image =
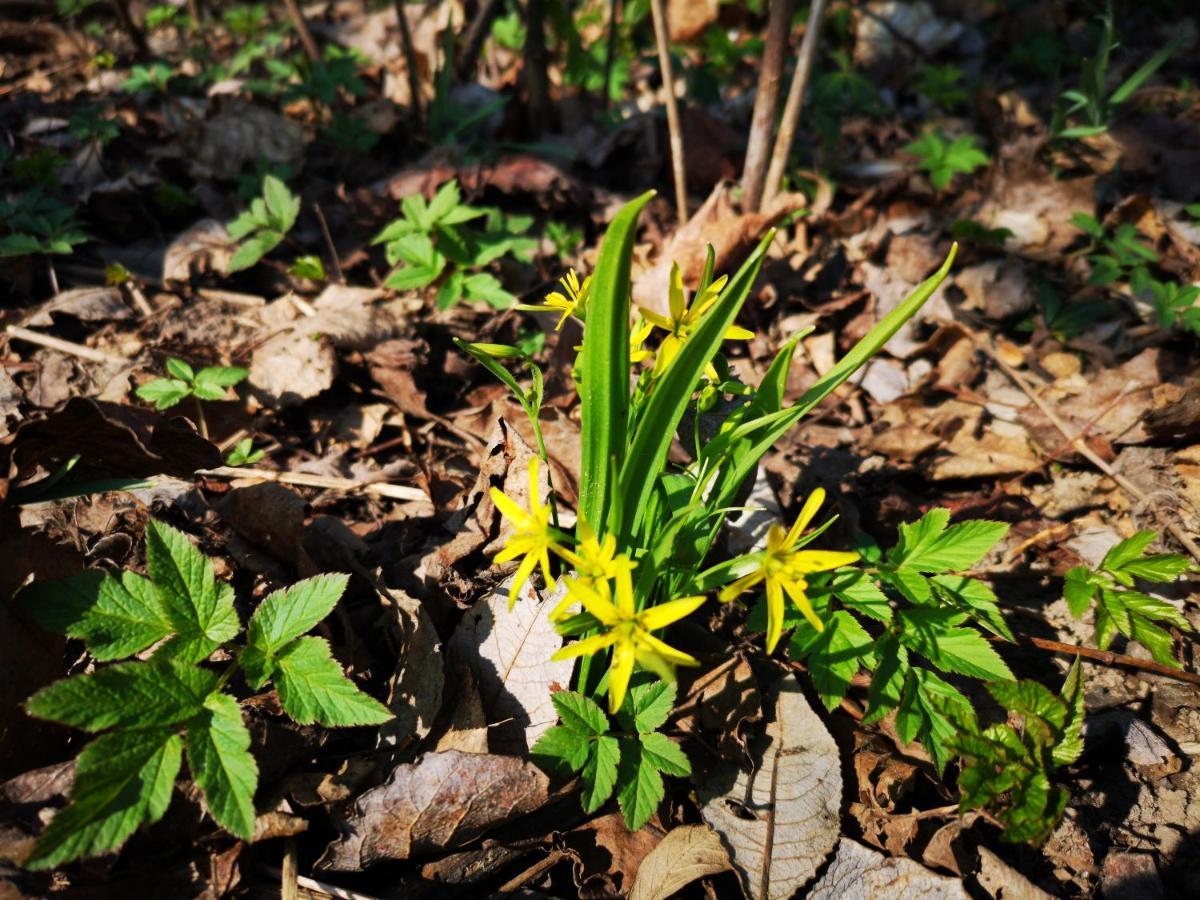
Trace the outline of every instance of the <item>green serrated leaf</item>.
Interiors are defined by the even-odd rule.
[[[904,610],[898,614],[902,624],[898,639],[909,648],[917,652],[941,669],[986,680],[1012,680],[1013,676],[1007,665],[980,633],[970,628],[955,627],[964,619],[963,614],[950,610],[935,608]]]
[[[917,700],[918,685],[915,675],[910,671],[909,676],[905,679],[896,710],[895,719],[897,734],[903,744],[910,744],[916,739],[924,723],[924,712]]]
[[[137,661],[110,665],[91,674],[75,676],[55,682],[40,690],[26,701],[25,708],[30,715],[94,732],[114,727],[137,728],[174,724],[189,719],[202,709],[205,698],[216,688],[219,678],[215,673],[176,662],[156,659],[146,662]]]
[[[971,520],[950,527],[930,540],[923,534],[921,546],[905,553],[901,566],[928,573],[966,570],[976,564],[1008,531],[1008,524],[983,520]]]
[[[135,391],[135,395],[140,399],[154,403],[157,409],[167,409],[177,404],[191,394],[191,387],[188,383],[173,379],[156,379],[139,386]]]
[[[197,550],[183,533],[153,519],[146,528],[147,569],[178,635],[161,651],[184,661],[197,662],[206,659],[217,646],[235,637],[241,628],[233,603],[233,592],[229,585],[216,583],[212,562]]]
[[[845,574],[839,573],[830,586],[833,595],[846,606],[885,624],[890,624],[893,617],[893,611],[886,595],[874,580],[864,572],[856,570]]]
[[[920,519],[913,523],[903,523],[899,525],[899,540],[895,548],[889,556],[896,567],[904,566],[908,559],[917,557],[933,545],[945,530],[950,517],[950,511],[943,508],[935,508],[930,510]]]
[[[609,731],[609,721],[601,707],[583,694],[572,691],[557,691],[552,696],[552,701],[564,726],[574,733],[588,737],[602,735]]]
[[[676,688],[673,683],[660,680],[640,685],[635,685],[629,692],[627,704],[632,711],[634,728],[641,734],[653,732],[662,726],[668,718],[676,700]]]
[[[314,637],[301,637],[286,646],[276,657],[276,669],[273,677],[284,709],[292,719],[301,724],[319,723],[328,727],[344,727],[380,724],[392,718],[391,712],[383,705],[362,691],[344,675],[340,665],[333,659],[327,641]]]
[[[1173,581],[1191,568],[1191,562],[1186,556],[1175,554],[1155,554],[1125,563],[1121,568],[1122,572],[1151,582],[1160,583]]]
[[[999,610],[998,599],[990,587],[982,581],[959,575],[934,575],[930,579],[940,600],[962,611],[992,633],[1013,641],[1014,637],[1011,631]]]
[[[1066,574],[1064,582],[1064,598],[1072,615],[1076,618],[1081,617],[1091,605],[1097,589],[1097,585],[1093,579],[1092,574],[1086,566],[1078,566],[1069,570]]]
[[[643,762],[650,764],[663,773],[677,777],[685,777],[690,775],[692,771],[690,763],[680,746],[674,740],[659,732],[651,732],[640,735]]]
[[[875,642],[874,654],[877,664],[868,692],[868,703],[863,720],[864,726],[878,721],[898,705],[909,666],[907,651],[899,642],[894,634],[887,634]]]
[[[262,601],[250,618],[247,628],[247,643],[271,656],[295,639],[308,632],[331,613],[348,585],[349,577],[341,574],[325,574],[306,579],[269,595]]]
[[[248,369],[241,367],[216,366],[203,368],[195,377],[196,387],[203,386],[222,389],[235,386],[246,379],[249,374]]]
[[[873,641],[871,636],[851,614],[843,610],[838,610],[826,618],[825,630],[818,632],[809,628],[807,632],[797,631],[790,646],[793,659],[804,659],[813,684],[827,709],[832,710],[840,704],[865,658],[870,658]]]
[[[592,813],[599,809],[611,796],[617,783],[618,770],[621,753],[619,738],[611,735],[604,735],[590,742],[590,752],[582,771],[584,786],[582,801],[585,812]]]
[[[1085,709],[1081,663],[1080,658],[1076,657],[1066,676],[1061,694],[1062,700],[1067,710],[1067,716],[1062,728],[1061,737],[1052,750],[1052,759],[1055,765],[1062,766],[1073,764],[1082,753],[1084,746],[1082,731]]]
[[[182,741],[170,728],[150,728],[117,732],[101,736],[89,744],[78,757],[69,805],[57,814],[38,840],[25,867],[36,870],[49,869],[69,861],[118,849],[140,824],[153,822],[162,817],[170,801],[174,781],[182,762]]]
[[[622,738],[618,776],[618,801],[627,827],[633,832],[642,828],[653,815],[665,795],[665,786],[659,770],[650,754],[644,753],[642,744],[638,739]]]
[[[588,760],[592,742],[587,736],[574,731],[565,726],[559,725],[547,729],[535,743],[530,752],[534,762],[545,771],[560,778],[568,778],[573,773],[580,772]]]
[[[1100,566],[1101,570],[1114,571],[1122,569],[1125,565],[1141,557],[1145,551],[1158,537],[1155,531],[1140,531],[1131,537],[1121,541],[1109,549],[1102,561]]]
[[[185,361],[177,358],[172,357],[167,360],[165,367],[167,372],[176,379],[186,382],[191,382],[195,377],[194,369]]]
[[[253,834],[255,818],[253,799],[258,780],[258,767],[250,751],[251,735],[243,720],[239,705],[232,696],[216,692],[206,700],[204,710],[187,724],[186,745],[189,765],[194,779],[203,792],[206,804],[214,820],[230,833],[249,841]]]

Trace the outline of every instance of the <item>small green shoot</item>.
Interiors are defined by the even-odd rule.
[[[169,409],[190,396],[201,400],[226,400],[228,389],[245,380],[249,373],[246,368],[217,366],[204,368],[197,372],[186,362],[177,358],[169,358],[166,363],[167,377],[152,380],[138,387],[135,393],[142,400],[153,403],[158,410]]]
[[[249,209],[244,211],[226,226],[230,237],[241,243],[227,266],[230,273],[250,268],[281,243],[296,222],[300,208],[300,198],[292,194],[282,180],[268,173],[262,180],[262,195],[252,201]]]
[[[63,581],[34,583],[20,594],[21,602],[45,628],[83,641],[98,665],[90,674],[72,676],[42,689],[25,703],[28,714],[99,735],[79,755],[69,803],[41,833],[25,866],[40,870],[119,849],[139,826],[160,820],[169,805],[184,756],[210,816],[223,828],[247,842],[253,837],[259,768],[250,750],[251,739],[236,698],[225,687],[238,668],[253,691],[273,681],[284,712],[299,723],[338,727],[378,724],[392,718],[389,710],[348,680],[323,637],[304,636],[330,613],[347,586],[347,575],[320,575],[271,594],[259,604],[244,630],[237,614],[232,587],[216,580],[212,564],[180,531],[153,520],[145,532],[148,578],[128,571],[116,576],[93,569]],[[219,648],[229,660],[220,671],[204,665]]]
[[[253,465],[263,459],[265,455],[265,449],[253,449],[253,438],[247,437],[240,440],[228,454],[225,461],[227,466],[236,467]]]
[[[976,146],[976,138],[972,135],[966,135],[950,140],[940,131],[927,131],[917,140],[907,145],[904,150],[918,158],[920,168],[928,172],[931,184],[938,191],[945,189],[957,174],[969,174],[989,164],[989,156]]]

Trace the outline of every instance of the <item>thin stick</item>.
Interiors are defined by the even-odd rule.
[[[203,408],[202,402],[199,397],[193,395],[192,399],[195,407],[196,417],[199,433],[201,437],[207,440],[209,436],[207,423]]]
[[[306,54],[312,62],[319,62],[321,58],[319,49],[306,20],[300,8],[297,0],[284,0],[290,18]]]
[[[345,279],[340,260],[325,217],[319,203],[314,202],[313,207],[331,258],[338,283],[345,284]]]
[[[297,875],[295,883],[309,891],[344,900],[379,900],[374,896],[365,894],[311,878],[307,876]],[[263,866],[263,871],[274,876],[281,877],[281,869],[269,866]]]
[[[1132,497],[1151,511],[1162,524],[1196,560],[1200,563],[1200,548],[1177,523],[1167,517],[1138,486],[1116,471],[1112,466],[1089,447],[1080,435],[1072,435],[1068,427],[1046,400],[1039,395],[1021,374],[1004,362],[980,336],[968,330],[977,347],[998,365],[1046,416],[1049,421],[1070,441],[1074,449],[1088,460]]]
[[[755,101],[742,179],[742,204],[745,212],[759,211],[763,194],[763,181],[768,159],[768,150],[774,130],[776,110],[787,47],[787,40],[796,0],[771,0],[765,48]]]
[[[295,838],[290,836],[285,839],[284,850],[280,875],[280,900],[297,900],[299,894],[298,887],[298,869],[297,848]]]
[[[547,53],[544,34],[545,12],[545,0],[527,0],[526,11],[526,37],[524,51],[524,72],[526,85],[528,125],[534,136],[539,136],[547,129],[550,117],[549,88],[547,69]]]
[[[682,128],[674,88],[674,79],[670,59],[668,30],[663,0],[650,0],[662,81],[665,95],[677,210],[678,225],[683,226],[688,218],[686,186],[686,176]]]
[[[503,0],[485,0],[468,28],[465,38],[465,46],[459,58],[457,69],[460,81],[470,80],[474,75],[478,58],[485,40],[490,32],[492,24],[503,7]]]
[[[618,0],[610,0],[609,7],[609,18],[607,34],[605,63],[604,68],[601,104],[602,111],[607,112],[609,107],[610,99],[612,74],[615,60],[618,18],[620,7]]]
[[[1123,667],[1148,672],[1191,684],[1200,685],[1200,674],[1180,670],[1157,662],[1097,649],[1068,644],[1035,637],[1025,637],[1024,641],[1040,649],[1051,652],[1081,657],[1095,663],[1115,667]]]
[[[564,855],[563,851],[555,850],[545,856],[498,888],[499,893],[512,893],[531,881],[540,876],[557,864],[563,859]]]
[[[365,482],[342,478],[244,467],[221,466],[213,469],[198,470],[196,474],[208,477],[235,479],[241,478],[348,492],[361,492],[391,499],[407,501],[429,501],[428,495],[420,489],[381,482]]]
[[[769,203],[779,192],[802,111],[804,99],[816,54],[826,4],[826,0],[812,0],[808,20],[785,105],[763,190],[763,203]]]
[[[126,33],[133,43],[139,56],[145,57],[150,53],[144,33],[134,22],[128,8],[127,0],[112,0],[112,5],[121,27]]]
[[[51,349],[96,363],[126,365],[130,362],[127,358],[107,353],[72,342],[46,335],[15,325],[9,325],[6,329],[7,334],[12,338]]]
[[[415,123],[419,126],[423,120],[421,89],[421,81],[417,66],[415,48],[405,12],[405,5],[404,0],[395,0],[394,4],[397,16],[402,49],[405,59],[406,72],[410,93],[410,106]]]

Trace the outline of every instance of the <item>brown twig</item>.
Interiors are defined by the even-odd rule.
[[[1042,650],[1074,656],[1078,656],[1089,661],[1111,667],[1123,667],[1151,673],[1195,685],[1200,685],[1200,674],[1184,671],[1157,662],[1097,649],[1080,646],[1034,637],[1024,637],[1023,641]]]
[[[827,0],[813,0],[810,8],[807,25],[801,45],[774,147],[763,190],[762,203],[769,203],[779,192],[803,107],[804,98],[815,58]]]
[[[565,854],[559,850],[554,850],[545,856],[498,888],[499,894],[512,893],[546,872],[561,861]]]
[[[314,202],[313,207],[321,229],[330,256],[337,281],[341,284],[345,284],[345,279],[339,256],[335,246],[325,217],[319,203]]]
[[[533,136],[539,136],[548,129],[550,117],[549,86],[547,70],[547,54],[545,42],[545,0],[527,0],[526,13],[526,37],[524,51],[524,69],[527,104],[528,124]]]
[[[982,337],[968,329],[975,345],[1004,371],[1007,376],[1022,390],[1056,428],[1070,441],[1073,448],[1132,497],[1152,512],[1170,534],[1200,563],[1200,546],[1174,521],[1155,505],[1143,490],[1127,478],[1116,471],[1112,466],[1089,447],[1080,434],[1073,435],[1066,424],[1048,402],[1038,394],[1022,375],[1002,360]]]
[[[134,45],[138,55],[142,57],[149,55],[149,48],[143,31],[135,24],[129,11],[127,0],[112,0],[112,5],[121,27],[126,33]]]
[[[787,49],[788,38],[795,0],[771,0],[765,47],[755,101],[742,178],[742,206],[747,213],[759,210],[763,196],[763,180],[768,161],[768,153],[775,127],[775,116]]]
[[[601,104],[601,109],[607,113],[610,102],[611,82],[615,59],[618,22],[618,18],[621,5],[617,0],[610,0],[609,7],[609,17],[606,42],[606,52],[603,77]]]
[[[668,28],[663,0],[650,0],[658,54],[666,106],[676,200],[678,224],[681,228],[688,220],[685,161],[682,129],[674,87],[674,78],[670,60]]]
[[[410,106],[415,123],[419,127],[423,120],[423,107],[421,93],[421,81],[417,66],[415,48],[405,11],[405,5],[404,0],[395,0],[394,7],[396,12],[400,36],[402,50],[405,60],[406,73],[410,94]]]
[[[290,18],[306,54],[312,62],[320,62],[321,56],[318,46],[306,20],[299,6],[298,0],[284,0]]]
[[[96,363],[126,365],[130,362],[127,358],[111,354],[76,343],[46,335],[15,325],[10,325],[5,329],[10,339],[15,339],[40,346]]]
[[[468,28],[464,39],[465,45],[457,64],[457,73],[460,81],[466,81],[473,77],[478,59],[485,40],[490,32],[492,24],[503,7],[503,0],[485,0]]]

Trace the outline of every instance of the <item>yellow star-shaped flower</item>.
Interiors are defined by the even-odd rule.
[[[503,548],[494,557],[494,562],[499,565],[524,555],[509,592],[509,610],[514,606],[521,590],[536,566],[540,565],[548,587],[553,587],[554,583],[549,564],[549,552],[563,553],[563,549],[555,540],[550,524],[551,507],[541,503],[538,497],[539,459],[535,456],[530,459],[528,469],[530,510],[526,511],[499,489],[492,487],[490,493],[494,505],[515,526]]]
[[[666,370],[704,316],[716,302],[729,277],[724,275],[715,280],[688,305],[683,287],[681,273],[677,264],[673,264],[670,274],[669,287],[669,317],[643,308],[642,314],[647,321],[668,332],[658,350],[653,374],[656,379]],[[745,340],[754,337],[753,332],[738,326],[730,326],[724,335],[724,340]],[[717,380],[717,374],[711,363],[706,371],[712,381]]]
[[[580,281],[573,267],[560,280],[564,292],[554,291],[547,294],[542,304],[534,305],[519,305],[518,308],[530,311],[546,311],[560,313],[560,317],[555,327],[556,331],[561,329],[568,318],[573,315],[582,320],[584,318],[591,281],[591,275]]]
[[[623,554],[616,553],[617,541],[615,535],[607,534],[601,541],[586,520],[581,518],[579,524],[579,538],[573,551],[564,550],[559,554],[574,567],[577,582],[596,591],[605,599],[611,602],[611,589],[609,581],[633,570],[637,564]],[[566,617],[568,611],[577,601],[569,592],[549,614],[550,621],[558,621]]]
[[[783,593],[787,595],[814,628],[819,631],[825,629],[806,595],[807,585],[802,576],[806,574],[831,570],[856,562],[860,558],[858,552],[848,552],[793,549],[824,500],[826,491],[818,487],[809,497],[790,530],[785,532],[781,525],[773,525],[768,533],[767,548],[759,554],[761,561],[757,569],[735,580],[720,591],[719,599],[726,603],[762,581],[766,583],[768,625],[765,645],[768,653],[773,652],[782,634],[784,617]]]
[[[693,657],[666,644],[651,633],[687,616],[703,605],[704,596],[687,597],[654,606],[639,613],[635,609],[630,571],[632,566],[621,568],[616,578],[616,597],[614,602],[580,580],[565,578],[569,598],[576,600],[607,629],[602,633],[582,639],[559,650],[552,659],[559,660],[594,654],[612,646],[613,652],[608,678],[609,712],[615,714],[622,704],[636,663],[668,680],[673,680],[675,666],[696,666],[700,663]]]

